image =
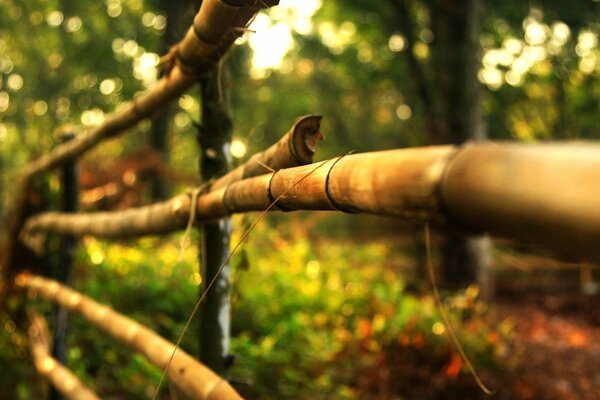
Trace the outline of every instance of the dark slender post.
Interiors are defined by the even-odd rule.
[[[77,160],[71,160],[61,168],[62,208],[63,212],[76,212],[78,208],[78,176],[76,164]],[[77,242],[75,237],[68,235],[63,235],[60,240],[59,253],[57,263],[53,272],[54,278],[61,283],[68,285],[71,281],[72,267],[76,245]],[[55,317],[55,322],[53,331],[53,340],[52,356],[58,361],[64,365],[66,364],[68,311],[62,307],[56,306],[54,311]],[[60,134],[60,139],[63,143],[73,139],[75,135],[71,132],[67,131]],[[57,400],[63,398],[61,394],[52,387],[50,395],[50,400]]]
[[[168,139],[168,134],[172,118],[175,108],[174,104],[168,104],[152,117],[152,126],[150,134],[150,146],[159,154],[161,164],[158,166],[159,170],[152,182],[151,189],[151,198],[156,201],[166,199],[169,192],[169,184],[164,172],[164,166],[168,161],[169,156]],[[159,9],[167,16],[167,23],[162,45],[161,50],[161,54],[167,54],[170,48],[179,41],[186,28],[191,22],[194,15],[193,2],[190,0],[159,0]]]
[[[202,99],[202,122],[198,129],[198,141],[201,149],[200,166],[202,179],[206,181],[219,176],[228,171],[231,163],[229,149],[232,133],[232,124],[225,85],[220,80],[223,70],[222,65],[219,71],[214,72],[206,79],[201,81]],[[215,372],[222,376],[227,374],[230,318],[230,266],[225,264],[207,295],[200,312],[200,360]],[[217,222],[204,224],[201,240],[203,289],[214,279],[229,253],[231,222],[228,217]]]
[[[432,0],[431,5],[431,17],[434,40],[432,49],[436,92],[434,107],[439,120],[437,125],[442,143],[460,144],[468,140],[483,140],[487,136],[481,108],[481,85],[477,78],[477,74],[480,64],[480,49],[479,38],[481,30],[481,0]],[[442,262],[442,285],[451,290],[462,288],[474,282],[478,282],[485,297],[491,297],[492,291],[489,268],[490,261],[487,252],[490,246],[489,240],[484,237],[468,236],[460,232],[447,232],[441,248]]]

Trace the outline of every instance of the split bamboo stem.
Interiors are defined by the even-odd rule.
[[[33,297],[38,296],[46,300],[55,302],[75,313],[79,314],[98,329],[143,355],[153,364],[157,367],[164,370],[167,366],[176,346],[169,342],[146,327],[106,306],[99,303],[55,281],[33,275],[21,273],[15,279],[15,285],[20,288],[28,290],[29,295]],[[177,349],[167,370],[167,377],[187,396],[194,399],[223,400],[241,399],[240,395],[224,380],[181,349]]]
[[[563,255],[590,261],[600,261],[600,247],[597,242],[600,237],[600,145],[556,144],[537,145],[481,143],[461,147],[445,146],[395,150],[351,155],[314,164],[280,170],[276,172],[235,182],[198,197],[196,215],[199,220],[214,220],[233,213],[264,210],[276,198],[278,210],[334,210],[365,213],[445,223],[472,233],[488,232],[495,235],[544,245],[557,250]],[[70,226],[85,225],[91,228],[87,233],[107,236],[92,227],[123,218],[124,212],[78,215],[55,214],[51,219],[42,214],[29,220],[26,225],[30,232],[43,231],[74,233]],[[141,221],[149,221],[148,208],[126,211],[128,220],[138,222],[136,234],[155,234],[156,228],[175,229],[182,227],[181,221],[190,213],[190,199],[181,196],[164,203],[172,211],[169,220],[142,225]]]
[[[38,373],[53,385],[65,398],[73,400],[99,400],[100,398],[88,387],[79,378],[50,355],[51,339],[46,323],[42,316],[31,310],[28,310],[30,325],[28,332],[29,336],[30,346],[34,364]]]

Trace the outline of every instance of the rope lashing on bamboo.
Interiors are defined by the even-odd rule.
[[[50,335],[45,321],[42,316],[38,314],[32,309],[28,307],[27,312],[30,323],[28,334],[33,362],[38,373],[48,381],[66,398],[70,400],[99,400],[100,398],[72,372],[60,363],[50,355],[51,341]]]
[[[143,355],[154,365],[160,369],[165,368],[175,346],[145,326],[115,311],[109,307],[101,304],[55,281],[26,273],[20,273],[15,279],[15,285],[19,288],[26,290],[31,297],[40,297],[46,300],[55,302],[72,312],[79,314],[91,324],[108,335]],[[240,395],[232,388],[230,384],[184,351],[178,349],[167,372],[168,377],[175,386],[190,398],[197,399],[220,400],[230,400],[241,399]]]
[[[197,199],[197,219],[201,221],[215,220],[234,213],[265,210],[276,199],[282,195],[275,208],[282,210],[336,210],[348,212],[360,212],[409,218],[441,219],[436,191],[448,157],[458,150],[452,146],[443,146],[423,149],[406,149],[350,155],[325,161],[324,165],[304,180],[305,176],[314,168],[314,164],[279,170],[275,173],[271,173],[236,181],[202,194]],[[50,231],[77,235],[90,234],[102,237],[120,237],[162,233],[183,228],[191,210],[189,195],[180,195],[161,203],[150,206],[115,212],[67,214],[59,213],[42,213],[28,220],[23,231],[29,234]],[[400,175],[393,171],[404,171]]]

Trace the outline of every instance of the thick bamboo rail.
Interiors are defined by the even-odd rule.
[[[39,374],[52,384],[66,399],[75,400],[99,400],[100,398],[75,375],[71,371],[60,364],[57,360],[50,356],[50,351],[51,343],[49,331],[43,317],[31,310],[28,310],[30,325],[28,332],[31,351],[35,367]]]
[[[28,274],[19,274],[15,279],[16,286],[27,290],[31,296],[38,296],[46,300],[56,302],[71,311],[79,314],[98,329],[143,355],[153,364],[163,370],[167,367],[169,360],[175,349],[174,345],[144,326],[89,298],[52,280]],[[225,400],[242,399],[239,395],[227,382],[197,361],[183,350],[178,349],[175,353],[167,371],[167,377],[187,396],[192,399]]]
[[[47,171],[69,159],[79,156],[103,140],[114,136],[132,127],[189,89],[198,79],[213,69],[235,41],[244,31],[248,23],[260,9],[275,5],[279,1],[247,0],[204,0],[191,26],[180,43],[175,46],[169,55],[170,71],[152,87],[114,113],[108,115],[103,123],[82,137],[59,146],[51,152],[28,164],[22,173],[26,177],[31,177]]]
[[[276,206],[282,210],[339,210],[443,222],[470,232],[485,232],[504,237],[542,244],[578,259],[600,262],[600,145],[552,144],[538,145],[481,143],[460,147],[446,146],[393,150],[351,155],[319,163],[288,169],[236,182],[198,197],[196,215],[199,220],[210,220],[234,213],[265,210],[274,199],[279,199]],[[92,234],[106,237],[155,233],[181,228],[190,212],[190,196],[178,196],[166,202],[123,212],[67,215],[56,213],[45,213],[31,219],[26,224],[29,233],[44,231],[74,234]],[[108,229],[109,225],[119,226],[124,230]]]

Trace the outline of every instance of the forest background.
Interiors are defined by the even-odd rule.
[[[322,114],[325,140],[318,145],[317,161],[346,153],[482,139],[524,141],[599,140],[600,4],[596,1],[472,1],[412,0],[358,1],[282,0],[281,5],[259,15],[230,55],[222,71],[223,92],[229,92],[234,128],[230,151],[234,165],[275,142],[301,114]],[[373,217],[300,213],[271,216],[251,234],[249,242],[233,259],[233,353],[237,357],[231,375],[250,398],[322,398],[440,398],[461,392],[469,399],[481,396],[445,335],[421,268],[423,256],[419,227]],[[49,151],[62,140],[54,131],[71,125],[79,135],[140,91],[154,84],[161,71],[161,56],[184,34],[199,4],[188,1],[108,0],[104,2],[58,0],[0,1],[0,211],[12,194],[14,177],[27,161]],[[191,91],[162,114],[136,128],[139,133],[114,139],[87,154],[79,164],[81,209],[123,209],[178,193],[199,182],[196,138],[202,108],[197,91]],[[114,243],[86,237],[80,242],[74,287],[148,325],[173,341],[196,301],[199,281],[197,249],[188,249],[182,262],[177,260],[179,236]],[[160,376],[144,359],[112,343],[74,317],[69,337],[69,365],[108,398],[147,398]],[[469,353],[491,383],[511,382],[511,367],[520,362],[514,341],[514,320],[489,318],[492,306],[480,300],[480,286],[461,283],[461,289],[446,297]],[[26,342],[7,315],[2,315],[0,345],[1,387],[7,388],[6,398],[35,398],[46,390],[28,363]],[[527,251],[552,257],[547,251],[495,243],[491,251],[497,264],[499,255]],[[46,178],[48,208],[58,207],[59,174]],[[234,240],[254,217],[235,217]],[[182,345],[195,354],[198,336],[192,331]]]

